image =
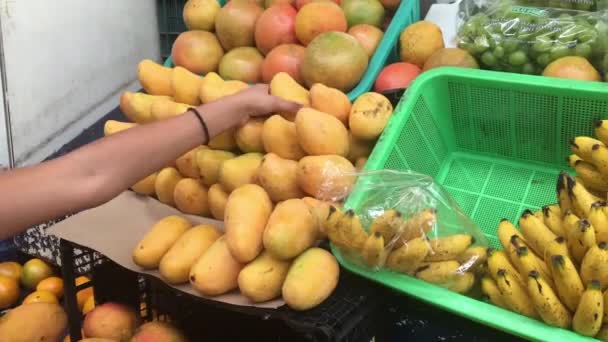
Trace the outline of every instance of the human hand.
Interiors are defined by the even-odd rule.
[[[275,113],[295,113],[303,106],[295,102],[285,100],[276,96],[270,95],[270,90],[268,84],[256,84],[234,95],[246,110],[245,111],[248,117],[264,116]]]

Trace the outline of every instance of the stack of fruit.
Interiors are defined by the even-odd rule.
[[[175,64],[201,76],[216,71],[224,80],[237,80],[248,83],[269,82],[278,72],[285,72],[302,85],[310,87],[317,82],[345,91],[350,91],[361,79],[368,66],[369,59],[374,53],[383,35],[383,29],[388,25],[391,13],[399,7],[400,0],[346,0],[342,1],[278,0],[259,1],[231,0],[222,8],[216,0],[189,0],[184,7],[183,18],[189,31],[179,34],[172,48],[172,59]]]
[[[176,285],[189,282],[200,293],[207,296],[217,296],[238,288],[242,294],[253,302],[265,302],[282,296],[290,307],[297,310],[307,310],[320,304],[331,294],[338,282],[339,267],[334,257],[328,252],[314,246],[320,235],[316,218],[304,200],[292,199],[279,203],[274,207],[267,193],[259,185],[249,184],[238,188],[228,198],[226,210],[225,235],[213,226],[205,225],[193,226],[189,221],[179,216],[169,216],[156,223],[133,250],[133,261],[146,270],[158,269],[163,279],[168,283]]]

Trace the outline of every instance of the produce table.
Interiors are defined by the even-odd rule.
[[[386,302],[391,304],[382,312],[393,321],[388,324],[384,324],[382,329],[389,325],[389,330],[381,333],[390,341],[401,341],[405,340],[424,341],[518,341],[518,338],[487,327],[438,309],[411,298],[393,292],[378,285],[378,291],[382,291],[384,296],[390,297]],[[42,257],[60,264],[60,250],[58,240],[52,237],[42,236],[47,223],[33,228],[24,234],[16,238],[16,243],[19,249],[27,254]],[[73,140],[61,148],[48,159],[51,159],[63,155],[83,145],[91,142],[103,136],[103,124],[107,119],[125,120],[118,108],[108,114]],[[349,277],[344,277],[340,287],[349,288]]]

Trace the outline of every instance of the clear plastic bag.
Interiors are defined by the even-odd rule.
[[[416,277],[460,293],[466,293],[473,287],[486,259],[487,239],[474,223],[465,215],[450,195],[437,183],[431,177],[410,171],[381,170],[360,173],[356,175],[357,181],[347,203],[357,207],[340,209],[331,206],[323,228],[328,237],[346,259],[352,262],[374,270],[386,269]]]
[[[541,74],[546,66],[557,59],[568,56],[578,56],[586,58],[602,73],[608,70],[608,11],[590,12],[550,8],[519,6],[516,1],[522,3],[536,0],[501,0],[493,3],[476,4],[476,10],[469,9],[470,16],[463,19],[458,34],[458,46],[475,56],[484,69],[530,74]]]

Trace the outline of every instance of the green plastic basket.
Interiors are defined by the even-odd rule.
[[[575,136],[593,134],[593,120],[604,117],[608,111],[608,85],[601,83],[585,82],[457,68],[440,68],[421,75],[407,91],[366,164],[366,170],[413,170],[431,176],[446,188],[487,237],[491,246],[501,248],[495,232],[501,218],[506,218],[516,223],[524,209],[535,209],[556,202],[556,183],[558,172],[567,168],[565,158],[571,153],[567,142]],[[461,295],[411,277],[387,271],[369,271],[350,263],[334,247],[334,252],[343,266],[351,271],[447,310],[479,322],[532,340],[553,341],[581,341],[592,340],[568,330],[559,329],[472,298]],[[355,186],[345,205],[357,213],[366,195]]]
[[[352,101],[362,94],[370,90],[373,86],[377,76],[388,61],[393,61],[397,60],[397,50],[400,33],[406,27],[420,19],[420,4],[418,0],[403,0],[399,6],[376,51],[370,61],[368,67],[358,85],[347,94],[350,100]],[[163,33],[163,25],[161,25],[161,50],[165,58],[166,44],[171,44],[168,49],[167,58],[164,64],[167,67],[173,67],[174,65],[170,55],[170,49],[178,34],[186,30],[182,20],[181,24],[182,31],[176,32]],[[175,4],[176,1],[182,4],[170,7],[173,11],[164,13],[172,13],[167,17],[166,22],[175,24],[175,20],[181,20],[181,12],[179,9],[183,10],[183,0],[158,0],[166,4],[169,2]],[[217,2],[223,5],[226,2],[222,0]],[[161,24],[163,19],[158,19]],[[176,13],[180,13],[178,18]]]

